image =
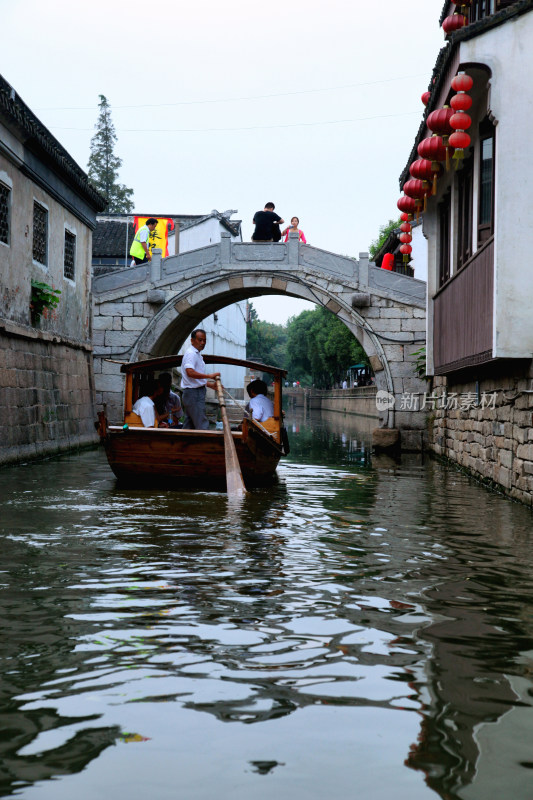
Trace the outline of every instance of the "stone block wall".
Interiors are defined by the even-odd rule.
[[[87,345],[64,339],[46,332],[4,321],[0,326],[0,465],[52,455],[98,442],[94,425],[95,415],[93,403],[92,348]]]
[[[448,458],[467,470],[473,475],[509,496],[528,505],[533,505],[533,370],[531,363],[523,370],[514,369],[511,373],[475,381],[450,384],[447,378],[434,378],[435,409],[430,412],[430,448],[437,454]]]

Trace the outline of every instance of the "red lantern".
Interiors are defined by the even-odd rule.
[[[409,222],[405,221],[401,223],[400,229],[401,231],[407,233],[411,231],[412,227]],[[403,214],[402,217],[404,216]]]
[[[431,97],[431,93],[430,91],[426,91],[421,95],[421,99],[424,106],[427,106],[429,101]]]
[[[381,265],[381,268],[387,270],[392,271],[394,264],[394,255],[391,253],[386,253],[383,257]]]
[[[403,255],[403,262],[406,263],[409,261],[409,256],[412,251],[412,246],[409,244],[402,244],[400,247],[400,251]]]
[[[471,108],[472,104],[472,98],[467,94],[462,91],[457,94],[453,96],[450,101],[450,104],[454,111],[467,111]]]
[[[473,79],[464,72],[460,72],[452,79],[451,83],[451,87],[454,91],[459,92],[469,92],[473,85]]]
[[[447,17],[443,20],[442,27],[446,36],[447,36],[456,31],[459,30],[467,24],[465,17],[461,14],[455,13]]]
[[[409,218],[409,214],[408,214],[404,212],[402,214],[401,212],[400,219],[401,219],[403,223],[408,223]]]
[[[413,179],[406,181],[403,187],[403,191],[408,197],[416,199],[422,199],[427,193],[427,186],[424,181],[416,179]]]
[[[451,127],[455,130],[464,130],[470,127],[472,121],[469,115],[462,111],[454,114],[450,119],[450,123]]]
[[[400,242],[401,242],[406,244],[411,242],[412,240],[412,235],[409,233],[401,233],[399,238]]]
[[[446,149],[445,160],[446,158],[446,169],[449,169],[449,161],[448,138],[453,129],[451,127],[449,121],[454,112],[452,108],[446,106],[433,112],[428,117],[426,123],[429,129],[436,133],[441,135],[443,144]]]
[[[433,162],[444,161],[446,157],[446,150],[441,137],[437,135],[433,135],[422,140],[418,146],[418,153],[421,158],[430,160]]]
[[[432,162],[427,159],[419,159],[412,163],[409,169],[410,174],[413,178],[425,181],[429,181],[433,179]]]
[[[441,171],[441,165],[437,162],[446,160],[447,150],[443,143],[442,137],[435,134],[433,136],[423,139],[418,146],[418,153],[422,159],[426,159],[431,161],[431,168],[433,179],[433,186],[432,193],[436,195],[436,184],[437,178]]]
[[[425,181],[415,179],[411,179],[406,182],[403,187],[403,190],[406,195],[414,199],[417,217],[417,221],[420,212],[426,210],[426,200],[428,195],[431,194],[431,186]]]
[[[453,109],[445,105],[442,109],[438,109],[430,113],[427,119],[427,127],[435,133],[445,136],[451,134],[451,129],[449,123],[450,117],[454,114]],[[447,145],[444,140],[444,145]]]
[[[469,134],[461,130],[456,130],[450,137],[450,144],[455,148],[454,159],[458,160],[464,158],[464,149],[470,146],[471,140]]]
[[[409,219],[416,211],[416,206],[415,201],[413,198],[403,195],[397,202],[397,206],[399,210],[407,214]]]

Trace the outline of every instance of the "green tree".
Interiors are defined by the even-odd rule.
[[[378,238],[371,243],[369,247],[369,252],[372,259],[374,257],[386,240],[391,232],[396,229],[401,225],[401,219],[394,220],[390,219],[387,224],[380,226]]]
[[[250,302],[249,307],[249,320],[247,326],[247,341],[246,350],[248,359],[260,361],[266,364],[285,368],[286,356],[287,330],[285,326],[259,320],[256,310]]]
[[[100,100],[98,121],[95,126],[96,132],[92,138],[90,147],[91,151],[88,163],[88,175],[95,187],[106,200],[107,204],[106,211],[113,213],[127,213],[133,210],[133,190],[118,182],[118,171],[123,161],[114,154],[114,146],[117,138],[112,120],[110,107],[105,96],[99,95]]]
[[[342,381],[348,368],[355,363],[368,363],[368,359],[363,348],[340,319],[323,307],[318,307],[314,310],[303,312],[289,321],[287,331],[288,335],[287,348],[287,366],[291,380],[299,379],[302,384],[310,383],[319,388],[326,388]]]

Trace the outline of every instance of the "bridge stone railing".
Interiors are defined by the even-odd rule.
[[[122,400],[122,377],[114,360],[127,360],[170,352],[185,340],[192,327],[202,319],[228,303],[262,294],[288,294],[324,305],[346,324],[368,353],[376,378],[377,391],[388,395],[379,413],[380,425],[421,432],[425,424],[425,414],[417,410],[414,398],[422,395],[427,386],[415,374],[415,354],[425,340],[426,284],[408,276],[379,269],[369,262],[367,253],[360,253],[358,260],[299,243],[297,235],[290,236],[287,243],[232,242],[229,235],[222,234],[221,242],[163,259],[155,249],[151,263],[98,276],[93,280],[95,380],[98,401],[120,408]]]

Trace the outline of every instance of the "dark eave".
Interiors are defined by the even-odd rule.
[[[437,100],[440,96],[447,73],[447,68],[461,42],[469,40],[503,24],[516,17],[533,10],[533,0],[518,0],[513,4],[490,16],[485,17],[459,30],[450,36],[449,40],[439,53],[432,74],[428,89],[431,93],[431,97],[418,130],[408,161],[399,178],[400,191],[409,176],[409,168],[412,162],[418,158],[417,146],[424,137],[427,128],[426,121],[429,114],[436,108]]]
[[[137,362],[126,363],[121,366],[121,372],[126,373],[157,371],[180,366],[182,361],[183,355],[171,355]],[[225,364],[245,367],[260,372],[265,372],[273,374],[277,376],[285,376],[287,371],[279,368],[252,361],[244,360],[221,356],[202,354],[202,358],[206,364]]]
[[[0,74],[0,121],[19,138],[25,147],[46,163],[50,164],[87,202],[96,211],[103,210],[106,204],[104,199],[93,187],[86,174],[59,142],[24,103],[9,83]]]
[[[449,14],[451,10],[451,6],[456,4],[449,0],[445,0],[439,21],[439,27],[441,27],[444,20]]]

